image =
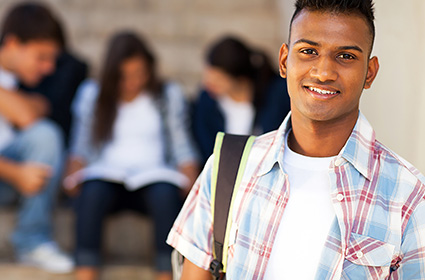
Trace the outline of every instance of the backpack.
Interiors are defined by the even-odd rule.
[[[246,136],[227,134],[219,132],[216,138],[214,150],[214,161],[212,170],[211,189],[211,208],[213,219],[213,260],[210,265],[210,271],[214,280],[225,279],[225,274],[227,270],[228,243],[230,228],[233,221],[231,213],[234,200],[245,169],[248,156],[256,136]],[[173,279],[176,280],[180,279],[183,262],[183,257],[175,249],[172,254],[173,272]]]

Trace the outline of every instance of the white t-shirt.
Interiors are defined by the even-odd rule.
[[[164,144],[160,112],[155,105],[152,96],[146,93],[138,96],[132,101],[128,103],[123,103],[119,106],[113,128],[112,140],[105,145],[98,160],[95,164],[110,168],[113,168],[132,172],[132,170],[146,170],[154,166],[156,167],[165,165]]]
[[[322,250],[329,232],[331,225],[335,218],[335,213],[330,196],[330,181],[328,173],[331,161],[335,157],[317,158],[304,156],[291,151],[286,143],[284,158],[284,170],[288,175],[290,196],[281,221],[273,247],[265,275],[264,279],[267,280],[303,279],[310,280],[314,278],[320,259]]]
[[[4,116],[0,114],[0,151],[1,151],[7,147],[12,141],[15,135],[14,131],[11,125]],[[0,67],[0,87],[7,90],[12,90],[16,88],[17,86],[17,79],[13,73],[7,71]]]
[[[253,104],[250,102],[237,102],[227,96],[223,96],[218,99],[219,106],[222,110],[224,116],[225,123],[224,125],[226,133],[241,135],[246,135],[251,134],[255,115],[255,110]]]

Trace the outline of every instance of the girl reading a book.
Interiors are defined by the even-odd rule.
[[[102,225],[107,216],[122,209],[129,209],[150,215],[154,222],[156,254],[156,263],[157,279],[171,279],[170,248],[164,243],[169,230],[181,207],[182,193],[187,193],[198,173],[196,157],[188,131],[187,114],[182,91],[177,84],[164,82],[157,77],[155,57],[140,37],[132,33],[124,32],[114,35],[109,44],[99,83],[88,81],[81,85],[74,106],[74,123],[70,155],[64,186],[67,192],[76,196],[76,259],[78,280],[98,279],[101,250]]]

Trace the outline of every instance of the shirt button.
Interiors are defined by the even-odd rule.
[[[336,197],[337,200],[341,202],[343,199],[344,201],[344,195],[342,194],[338,194]]]
[[[364,256],[363,252],[359,251],[356,253],[357,258],[362,258]]]

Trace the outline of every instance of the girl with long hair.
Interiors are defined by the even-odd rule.
[[[77,98],[75,109],[75,120],[71,145],[71,153],[64,185],[68,192],[77,196],[76,205],[77,232],[76,237],[77,280],[97,279],[99,272],[103,220],[109,215],[121,209],[130,209],[150,215],[154,221],[155,234],[157,279],[171,279],[170,248],[164,241],[181,206],[180,189],[187,192],[197,175],[196,156],[189,136],[185,104],[181,90],[176,84],[163,82],[157,76],[155,58],[147,46],[137,35],[127,32],[115,34],[110,41],[99,84],[92,81],[82,86]]]

